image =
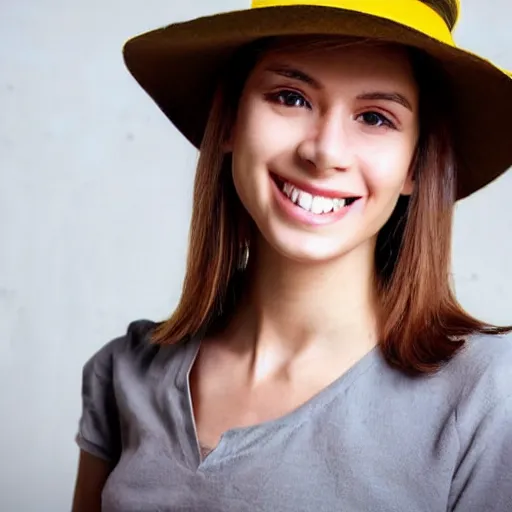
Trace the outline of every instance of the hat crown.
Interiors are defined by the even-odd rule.
[[[371,13],[385,12],[394,13],[396,18],[396,13],[400,10],[406,14],[412,10],[418,12],[428,12],[432,13],[443,22],[451,33],[458,19],[460,8],[460,0],[252,0],[252,8],[271,7],[312,6],[317,6],[343,9],[347,10]]]
[[[456,18],[456,9],[458,0],[252,0],[252,9],[265,8],[285,8],[314,7],[336,9],[382,18],[415,30],[449,45],[454,46],[451,27]],[[450,5],[455,9],[449,10]],[[449,17],[445,14],[455,15]],[[434,8],[434,4],[440,11]]]

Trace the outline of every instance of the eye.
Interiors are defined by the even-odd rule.
[[[374,127],[381,127],[385,126],[389,128],[396,129],[396,126],[384,115],[377,112],[372,111],[368,111],[358,116],[362,121],[366,125]]]
[[[311,106],[307,100],[305,99],[303,95],[295,91],[289,90],[283,90],[267,95],[267,98],[271,101],[278,104],[282,105],[286,107],[311,108]]]

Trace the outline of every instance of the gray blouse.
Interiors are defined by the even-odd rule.
[[[225,432],[216,448],[203,459],[196,433],[190,397],[189,373],[202,340],[191,337],[174,346],[155,346],[148,343],[148,334],[157,324],[143,320],[131,323],[126,334],[102,347],[85,365],[83,373],[83,409],[76,441],[80,448],[115,464],[103,491],[103,512],[331,512],[335,511],[424,512],[512,512],[512,337],[477,336],[469,340],[466,348],[434,376],[409,377],[388,366],[377,347],[340,378],[296,410],[276,420]]]

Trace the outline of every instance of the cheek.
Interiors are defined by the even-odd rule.
[[[262,152],[266,146],[265,138],[265,132],[262,128],[262,122],[248,106],[241,106],[234,133],[233,140],[233,156],[234,170],[235,174],[243,176],[252,171],[257,160],[262,157]]]
[[[389,195],[394,196],[400,194],[408,180],[410,167],[413,155],[414,148],[411,144],[402,142],[393,144],[395,143],[390,142],[377,148],[373,151],[364,153],[364,157],[360,158],[361,166],[368,187],[371,194],[376,196]]]
[[[267,170],[291,155],[296,140],[298,127],[292,128],[290,121],[278,115],[265,103],[252,100],[241,104],[232,140],[233,166],[233,178],[239,194],[245,194],[243,189],[250,187],[252,195],[258,195],[262,193],[268,178]]]
[[[265,164],[269,157],[269,152],[272,148],[269,144],[272,139],[268,123],[265,131],[265,116],[260,112],[256,113],[253,104],[247,103],[241,103],[232,139],[232,173],[235,189],[242,203],[253,218],[257,215],[265,201],[265,197],[268,195],[266,181]]]
[[[234,151],[238,152],[244,159],[248,158],[271,165],[276,159],[282,159],[285,154],[290,154],[304,135],[308,128],[307,123],[307,116],[302,115],[299,111],[293,116],[288,111],[285,115],[255,93],[244,98],[240,105],[233,139],[234,143]]]
[[[249,111],[246,106],[241,104],[233,134],[232,156],[233,166],[233,177],[237,191],[242,192],[239,188],[244,188],[252,177],[255,163],[259,150],[258,139],[254,125],[254,116],[251,116]]]

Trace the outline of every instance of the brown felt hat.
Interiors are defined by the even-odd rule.
[[[218,14],[171,25],[137,36],[127,42],[124,48],[124,58],[129,71],[182,134],[196,147],[200,146],[214,91],[222,68],[240,47],[261,38],[296,35],[334,35],[373,38],[419,48],[436,59],[445,71],[453,91],[454,140],[460,160],[458,178],[458,199],[466,197],[489,183],[512,166],[512,135],[510,127],[512,116],[512,76],[490,62],[456,46],[447,23],[433,8],[419,0],[254,0],[250,9]]]

